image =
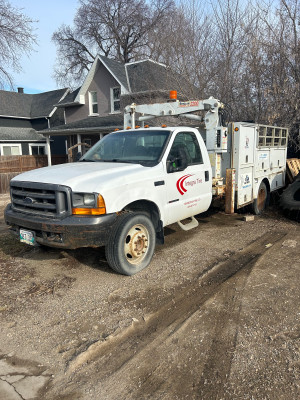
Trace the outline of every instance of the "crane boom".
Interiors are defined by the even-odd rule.
[[[178,100],[161,103],[138,105],[134,103],[124,108],[124,129],[131,128],[129,129],[135,128],[136,122],[142,122],[143,127],[144,122],[155,118],[171,116],[178,117],[184,117],[197,121],[204,122],[207,134],[206,137],[206,145],[208,150],[215,150],[217,127],[221,125],[219,119],[219,109],[223,109],[224,105],[220,101],[212,97],[204,100],[192,100],[183,102]],[[204,118],[193,113],[198,111],[206,111]]]

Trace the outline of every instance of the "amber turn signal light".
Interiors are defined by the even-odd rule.
[[[97,207],[95,208],[72,208],[72,214],[75,215],[101,215],[106,214],[106,209],[105,202],[102,196],[100,195],[98,195],[97,200]]]

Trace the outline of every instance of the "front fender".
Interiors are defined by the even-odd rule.
[[[155,204],[159,210],[160,214],[160,217],[163,222],[165,221],[165,212],[164,208],[165,200],[165,185],[163,184],[157,186],[152,182],[151,184],[150,182],[146,184],[146,186],[144,182],[142,188],[138,185],[128,185],[119,188],[117,197],[112,191],[105,194],[104,198],[106,206],[106,212],[111,213],[118,212],[125,208],[129,204],[138,201],[149,201]]]

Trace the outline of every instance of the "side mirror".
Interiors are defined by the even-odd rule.
[[[167,173],[172,173],[176,172],[183,171],[187,168],[188,165],[187,158],[181,154],[179,157],[177,157],[169,158],[167,161]]]
[[[167,162],[167,173],[171,173],[175,172],[176,168],[176,163],[175,158],[171,159],[168,159]]]

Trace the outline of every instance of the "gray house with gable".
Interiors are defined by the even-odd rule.
[[[51,164],[51,155],[61,155],[67,153],[67,149],[79,143],[94,144],[104,135],[114,130],[123,128],[123,110],[125,106],[134,102],[139,104],[166,101],[169,97],[169,90],[177,90],[181,100],[185,100],[191,97],[197,97],[197,89],[181,76],[164,65],[149,59],[125,64],[115,61],[103,56],[97,56],[81,87],[71,93],[69,89],[61,89],[38,94],[25,94],[21,89],[17,92],[0,91],[0,155],[15,155],[48,154],[48,164]],[[80,145],[78,151],[84,151],[84,147]]]
[[[68,139],[68,148],[82,142],[92,146],[104,135],[114,130],[123,128],[123,110],[125,106],[134,102],[139,104],[166,101],[169,97],[169,90],[177,90],[181,101],[197,95],[197,89],[181,76],[164,65],[149,59],[125,64],[115,61],[103,56],[97,56],[81,87],[70,93],[54,105],[59,109],[64,110],[65,125],[52,127],[42,133],[46,135],[51,135],[51,139],[57,136],[66,135]],[[79,145],[78,151],[85,151]]]
[[[63,110],[53,105],[63,100],[65,96],[69,93],[69,89],[62,89],[36,94],[28,94],[24,93],[22,88],[18,88],[18,92],[0,90],[0,156],[19,155],[42,155],[47,154],[47,147],[46,138],[39,131],[61,125],[65,122]],[[51,153],[57,155],[66,154],[65,138],[61,136],[51,140]]]

